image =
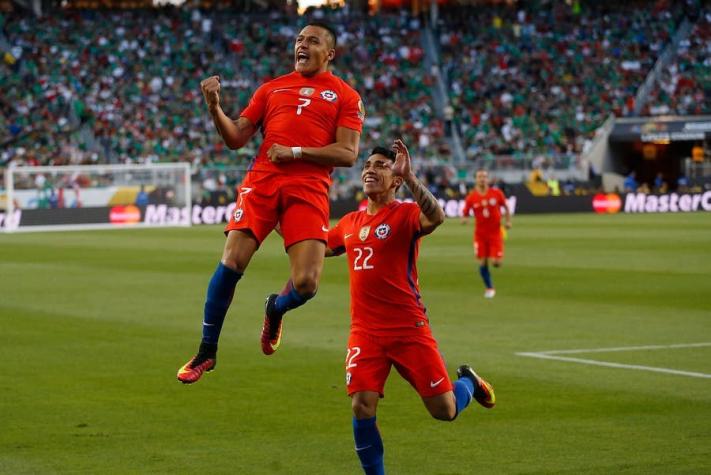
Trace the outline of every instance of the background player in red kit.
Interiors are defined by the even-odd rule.
[[[367,209],[350,213],[342,218],[328,234],[328,255],[347,254],[350,276],[351,314],[351,330],[346,361],[346,381],[348,394],[352,397],[353,427],[357,453],[366,474],[383,474],[383,445],[376,423],[376,408],[392,365],[417,390],[430,414],[437,419],[451,421],[475,398],[483,406],[489,408],[495,405],[494,389],[465,364],[457,370],[459,379],[452,384],[445,365],[429,327],[429,320],[420,296],[416,264],[420,238],[434,231],[444,220],[444,213],[433,196],[411,171],[410,158],[404,143],[397,139],[392,151],[381,147],[375,148],[365,163],[362,173],[363,189],[368,198]],[[395,200],[395,193],[404,181],[417,203],[403,203]]]
[[[239,187],[235,211],[225,229],[227,236],[222,257],[208,287],[204,313],[202,341],[197,354],[178,371],[178,379],[184,383],[192,383],[215,367],[218,338],[237,283],[260,244],[279,222],[291,268],[290,278],[281,294],[267,297],[261,343],[264,354],[272,354],[280,344],[283,313],[303,304],[315,294],[322,269],[329,223],[328,191],[333,166],[352,166],[357,158],[359,140],[364,118],[364,108],[359,96],[351,87],[328,70],[329,63],[335,58],[336,35],[328,25],[314,21],[301,30],[295,41],[293,72],[265,83],[256,90],[249,104],[236,121],[229,118],[220,107],[220,83],[217,75],[202,81],[201,88],[216,127],[228,147],[235,150],[241,147],[260,129],[263,135],[263,143],[244,180]]]
[[[494,298],[495,290],[493,285],[489,268],[490,259],[494,267],[500,267],[504,252],[503,239],[501,225],[501,207],[505,212],[505,226],[508,230],[511,226],[511,215],[503,192],[497,188],[490,188],[488,182],[488,174],[486,170],[477,170],[475,177],[475,188],[466,198],[463,213],[464,218],[463,223],[473,210],[475,218],[474,247],[476,256],[480,261],[480,274],[485,285],[485,298]]]

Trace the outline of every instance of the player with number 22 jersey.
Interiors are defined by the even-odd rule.
[[[428,319],[420,295],[416,265],[420,238],[434,231],[445,219],[443,211],[434,197],[412,172],[410,156],[403,142],[396,139],[392,150],[377,146],[366,160],[361,176],[364,192],[369,199],[366,209],[350,213],[341,219],[329,232],[326,256],[347,255],[350,278],[351,312],[351,328],[346,359],[346,383],[348,395],[352,398],[353,428],[357,455],[366,474],[384,474],[383,442],[376,424],[376,408],[392,366],[418,391],[431,416],[442,420],[454,420],[474,399],[488,409],[495,405],[494,389],[467,365],[459,366],[457,380],[453,383],[449,378],[446,366],[431,332]],[[415,203],[402,203],[394,198],[396,192],[405,183],[415,199]]]

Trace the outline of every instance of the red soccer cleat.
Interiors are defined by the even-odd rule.
[[[187,363],[178,370],[177,377],[178,380],[185,384],[191,384],[197,382],[201,377],[203,373],[212,371],[216,365],[216,358],[206,358],[199,355],[196,355]]]
[[[262,350],[265,355],[271,355],[277,350],[281,342],[282,334],[282,315],[280,315],[274,310],[277,294],[271,294],[267,299],[265,303],[265,313],[263,326],[261,334],[261,344]]]
[[[467,377],[473,382],[475,390],[473,397],[482,406],[489,409],[495,407],[495,395],[493,386],[476,374],[472,368],[468,365],[462,365],[457,370],[457,374],[459,378],[463,377]]]

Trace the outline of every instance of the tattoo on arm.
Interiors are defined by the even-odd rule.
[[[422,212],[430,221],[435,222],[441,221],[443,212],[437,200],[429,190],[415,177],[411,177],[406,180],[406,183]]]

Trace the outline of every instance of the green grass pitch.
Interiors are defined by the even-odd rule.
[[[217,369],[192,386],[179,385],[174,374],[197,348],[205,288],[223,247],[221,228],[214,227],[0,235],[0,473],[95,473],[358,474],[361,470],[352,446],[350,400],[345,396],[343,366],[349,318],[346,263],[343,257],[327,260],[318,297],[287,316],[283,346],[271,358],[261,355],[259,340],[264,296],[282,287],[289,264],[277,237],[269,237],[241,282],[223,331]],[[452,219],[421,243],[420,283],[435,334],[452,374],[458,365],[467,361],[496,386],[497,408],[488,411],[474,404],[452,424],[431,420],[415,392],[393,370],[378,412],[389,474],[711,473],[711,379],[520,356],[515,353],[711,342],[711,213],[675,215],[577,215],[517,216],[507,242],[505,268],[492,272],[498,295],[486,301],[471,249],[471,227]],[[590,360],[711,375],[711,346],[561,355]]]

